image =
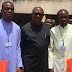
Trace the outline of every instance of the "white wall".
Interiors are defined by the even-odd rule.
[[[16,0],[18,1],[14,2],[15,9],[15,13],[31,13],[33,8],[37,6],[41,6],[44,10],[45,14],[56,14],[58,10],[63,9],[64,9],[68,10],[70,15],[72,14],[72,0]],[[0,10],[1,8],[1,4],[5,1],[9,1],[7,0],[1,0],[0,3]],[[12,2],[14,1],[10,0],[8,0]]]

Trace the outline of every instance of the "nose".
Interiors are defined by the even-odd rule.
[[[66,20],[66,18],[64,18],[61,20]]]
[[[37,15],[37,17],[40,17],[40,15]]]
[[[9,9],[9,13],[10,12],[13,10]]]

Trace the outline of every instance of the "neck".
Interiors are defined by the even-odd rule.
[[[31,22],[37,26],[40,26],[41,24],[41,22],[38,23],[33,21]]]
[[[64,28],[66,26],[61,26]]]
[[[63,25],[59,25],[64,28],[67,24]]]
[[[11,22],[11,19],[7,18],[5,19],[3,18],[4,21],[8,23]]]

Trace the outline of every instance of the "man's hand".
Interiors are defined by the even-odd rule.
[[[24,66],[20,68],[21,70],[21,72],[24,72]]]
[[[16,72],[21,72],[20,68],[16,68]]]
[[[52,70],[51,68],[50,72],[54,72],[53,68]]]

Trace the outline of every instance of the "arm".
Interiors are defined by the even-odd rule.
[[[20,67],[24,66],[22,64],[21,52],[20,43],[20,38],[21,40],[20,35],[20,30],[19,28],[18,35],[18,40],[16,41],[18,41],[16,54],[17,56],[17,67],[16,71],[18,72],[19,71],[20,72]]]
[[[24,61],[24,46],[25,42],[24,44],[25,40],[25,33],[23,27],[21,30],[21,45],[20,43],[21,47],[21,52],[22,60]],[[24,62],[22,63],[24,64]]]
[[[25,40],[25,35],[24,28],[22,28],[21,31],[21,44],[20,42],[21,48],[21,58],[22,56],[23,66],[24,64],[24,49],[25,47],[24,46],[25,42],[24,44]],[[23,71],[24,71],[24,66],[20,69]]]
[[[54,36],[52,32],[51,33],[50,40],[50,44],[48,50],[48,60],[49,66],[48,64],[49,68],[50,70],[51,68],[50,72],[53,72],[53,69],[52,71],[53,67],[53,51],[54,53],[53,47],[53,43],[54,45],[53,40],[53,36]]]

